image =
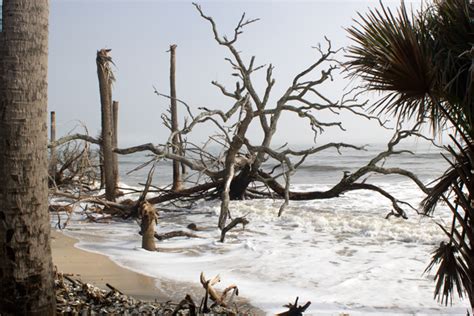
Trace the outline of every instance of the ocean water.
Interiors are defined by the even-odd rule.
[[[423,274],[435,246],[445,239],[437,223],[449,225],[450,217],[448,210],[442,205],[433,218],[423,217],[407,207],[408,220],[392,217],[384,219],[391,208],[391,202],[372,191],[354,191],[335,199],[308,201],[292,201],[282,216],[276,217],[282,200],[258,200],[232,201],[230,207],[232,217],[246,215],[250,222],[243,231],[240,227],[228,233],[224,244],[217,241],[221,232],[216,228],[219,209],[219,201],[199,201],[190,208],[182,208],[175,205],[162,206],[157,229],[159,233],[175,230],[186,230],[187,224],[194,223],[203,230],[196,233],[202,238],[175,238],[157,243],[160,252],[148,252],[140,249],[141,242],[136,221],[117,221],[106,223],[88,223],[79,208],[64,232],[81,240],[77,247],[107,255],[120,265],[156,278],[160,287],[164,280],[198,284],[201,271],[208,277],[220,274],[222,281],[218,288],[237,283],[241,295],[269,314],[285,310],[281,306],[299,297],[301,302],[312,301],[308,315],[338,315],[343,312],[355,315],[465,315],[469,304],[467,300],[455,299],[452,305],[444,306],[433,299],[434,284],[433,279],[435,271]],[[384,147],[373,145],[365,151],[344,150],[341,156],[334,149],[309,158],[293,177],[293,190],[324,189],[339,181],[345,171],[354,171],[375,156]],[[415,172],[426,184],[441,175],[447,166],[438,148],[419,144],[409,146],[417,155],[401,154],[390,159],[384,166],[397,166]],[[424,195],[411,181],[399,176],[372,175],[366,181],[380,186],[398,198],[417,207]],[[134,187],[145,181],[148,167],[131,174],[126,173],[151,158],[144,153],[120,158],[121,178],[122,185]],[[171,180],[170,163],[163,162],[158,165],[154,178],[154,185],[164,185]]]

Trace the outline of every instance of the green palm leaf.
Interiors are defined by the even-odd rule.
[[[346,66],[349,77],[362,79],[363,86],[368,90],[382,93],[382,97],[372,106],[371,111],[391,115],[401,120],[414,118],[419,122],[428,121],[435,132],[440,130],[448,122],[453,127],[458,138],[452,137],[455,148],[448,147],[452,160],[448,160],[451,166],[438,181],[422,204],[425,213],[432,213],[439,201],[445,201],[452,213],[453,219],[450,231],[440,226],[449,239],[448,243],[442,243],[435,251],[427,271],[437,265],[435,296],[447,304],[456,289],[459,296],[466,292],[474,310],[474,126],[474,2],[467,0],[434,0],[430,7],[409,14],[404,4],[394,13],[382,4],[380,10],[372,10],[366,16],[360,15],[355,27],[348,28],[349,36],[355,42],[348,50]]]

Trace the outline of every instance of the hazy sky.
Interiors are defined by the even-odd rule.
[[[232,104],[230,99],[224,97],[210,82],[215,79],[233,89],[234,82],[229,65],[223,58],[231,56],[228,51],[214,41],[209,23],[200,17],[190,1],[121,1],[53,0],[51,4],[50,28],[49,83],[49,110],[56,110],[59,136],[65,134],[80,121],[86,125],[92,135],[97,136],[100,130],[100,108],[95,59],[97,49],[111,48],[117,81],[114,86],[113,99],[120,102],[119,141],[122,146],[147,142],[163,143],[170,133],[163,127],[160,116],[166,109],[169,103],[167,99],[156,96],[153,92],[153,85],[162,93],[169,94],[169,44],[177,44],[177,95],[197,110],[197,106],[225,109]],[[368,7],[379,7],[378,1],[200,1],[204,12],[214,18],[221,33],[230,35],[244,10],[248,17],[262,20],[245,28],[236,45],[246,60],[255,55],[257,64],[273,64],[276,83],[273,92],[273,100],[280,96],[289,85],[293,77],[317,58],[317,52],[310,47],[324,42],[325,35],[332,40],[333,47],[341,47],[350,44],[344,28],[350,26],[358,11],[365,12]],[[337,119],[343,121],[349,132],[342,133],[335,128],[328,129],[318,142],[337,141],[364,143],[384,141],[392,134],[379,128],[376,124],[346,114]],[[307,122],[293,115],[282,117],[276,142],[305,143],[313,139]],[[336,76],[335,81],[321,87],[320,91],[335,100],[339,99],[347,82]],[[205,135],[212,132],[212,127],[196,128],[195,139],[203,139]],[[263,92],[265,82],[262,74],[255,76],[255,85]],[[326,114],[317,114],[321,120],[330,119]],[[385,2],[391,6],[398,6],[398,1]],[[251,131],[258,137],[258,131],[254,126]],[[313,79],[321,75],[319,70],[314,73]]]

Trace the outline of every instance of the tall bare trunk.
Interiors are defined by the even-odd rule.
[[[108,54],[111,49],[102,49],[97,52],[97,56],[96,60],[99,84],[101,105],[102,141],[101,146],[103,158],[103,169],[105,181],[105,191],[106,199],[110,201],[115,201],[116,181],[114,177],[114,165],[113,142],[112,106],[112,83],[114,79],[110,64],[112,60]]]
[[[177,133],[179,129],[178,122],[177,106],[176,85],[176,49],[177,45],[170,45],[170,90],[171,104],[170,108],[171,116],[171,121],[172,133],[175,133],[172,139],[173,151],[174,154],[181,154],[181,144],[179,134]],[[183,186],[180,169],[180,164],[177,160],[173,160],[173,183],[172,190],[177,191],[182,190]]]
[[[117,149],[118,145],[118,120],[119,102],[117,101],[113,101],[112,115],[113,119],[112,121],[113,127],[113,138],[112,147]],[[117,191],[119,178],[118,159],[118,154],[114,152],[113,153],[113,171],[115,183],[115,188]]]
[[[55,315],[55,300],[50,242],[50,224],[48,210],[48,173],[47,144],[47,90],[48,34],[49,4],[48,0],[3,0],[3,30],[0,34],[0,231],[0,315]]]
[[[55,184],[56,183],[57,163],[57,158],[56,147],[52,146],[50,149],[49,171],[49,177],[51,184]],[[56,116],[54,111],[51,111],[50,116],[50,142],[54,142],[56,139]]]

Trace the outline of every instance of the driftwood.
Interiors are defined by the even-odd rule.
[[[56,213],[63,212],[70,213],[73,211],[73,207],[70,205],[51,204],[50,204],[49,207],[49,212],[58,212]]]
[[[372,120],[377,120],[382,127],[385,123],[376,117],[365,114],[364,109],[366,102],[359,102],[354,91],[344,94],[340,100],[332,100],[317,90],[321,85],[332,79],[332,75],[341,65],[334,59],[338,51],[333,49],[329,40],[324,48],[318,46],[315,61],[296,75],[280,96],[274,97],[272,91],[275,82],[272,64],[256,66],[255,55],[245,62],[235,44],[244,28],[259,19],[245,20],[245,14],[241,17],[231,37],[221,36],[213,19],[205,14],[199,5],[194,4],[200,16],[210,24],[215,41],[229,51],[228,61],[236,78],[235,89],[230,90],[219,82],[212,82],[224,96],[231,100],[231,106],[225,111],[199,107],[199,113],[195,116],[184,101],[177,99],[175,90],[168,97],[155,90],[156,95],[167,97],[172,102],[175,111],[178,102],[186,107],[189,117],[184,119],[184,126],[179,130],[176,115],[165,116],[164,122],[172,132],[165,144],[158,145],[149,143],[128,148],[116,148],[116,143],[112,144],[113,153],[126,155],[149,150],[155,156],[141,167],[166,159],[173,162],[175,174],[173,189],[157,189],[158,196],[146,198],[151,182],[151,174],[139,199],[130,203],[108,202],[96,197],[89,197],[80,200],[101,204],[114,213],[126,217],[146,216],[141,230],[144,237],[149,225],[153,222],[151,212],[138,211],[145,201],[152,205],[167,202],[193,203],[199,199],[221,199],[218,227],[221,231],[220,241],[224,242],[226,233],[239,224],[248,224],[248,220],[242,217],[236,218],[227,224],[230,217],[229,200],[248,198],[279,198],[284,200],[277,214],[281,216],[291,200],[304,200],[336,198],[347,192],[357,190],[370,190],[380,194],[391,202],[391,211],[387,216],[393,215],[407,218],[404,206],[414,208],[383,189],[366,181],[371,174],[395,174],[404,176],[414,181],[425,194],[431,191],[411,172],[398,168],[384,168],[384,161],[391,156],[410,152],[394,148],[401,140],[410,136],[424,137],[418,133],[418,125],[410,130],[403,130],[398,126],[386,149],[374,157],[370,162],[351,173],[347,172],[327,191],[297,192],[290,190],[291,176],[308,157],[326,150],[365,150],[365,147],[339,142],[328,143],[297,151],[292,149],[286,144],[276,149],[272,142],[280,118],[285,113],[298,116],[307,122],[315,138],[326,129],[332,127],[344,129],[341,121],[320,121],[321,113],[329,112],[335,114],[346,112]],[[219,129],[218,135],[210,135],[208,142],[201,146],[190,142],[178,143],[198,125],[209,122]],[[197,174],[192,181],[186,178],[188,188],[182,189],[178,182],[178,163]],[[199,237],[183,230],[164,234],[153,233],[148,235],[159,240],[180,236],[195,238]],[[262,83],[256,83],[254,73],[263,69],[267,71],[263,82],[264,90],[255,88]],[[247,136],[249,125],[259,128],[261,137],[258,141]],[[68,139],[82,139],[90,142],[103,143],[103,141],[77,134]],[[205,147],[212,143],[218,143],[223,149],[217,154]],[[49,145],[57,146],[67,139],[59,139]],[[170,49],[173,69],[174,45]],[[105,51],[104,61],[111,62]]]
[[[74,134],[62,137],[58,140],[52,141],[48,144],[48,148],[58,147],[59,146],[75,140],[81,140],[86,141],[86,142],[95,144],[100,145],[101,143],[100,139],[95,138],[91,136],[84,134],[80,134],[76,133],[78,134]]]
[[[161,234],[155,233],[154,236],[156,239],[160,241],[176,237],[198,238],[202,238],[200,236],[190,233],[183,231],[172,231],[170,232],[169,232]]]
[[[180,302],[174,310],[172,314],[173,316],[178,315],[178,312],[186,308],[187,309],[189,310],[189,316],[195,316],[198,314],[196,313],[197,307],[192,298],[189,294],[187,294],[184,299]]]
[[[226,233],[239,224],[242,224],[243,228],[244,229],[245,229],[245,225],[249,224],[249,222],[246,218],[242,217],[238,217],[238,218],[233,219],[229,224],[222,229],[221,233],[220,242],[224,242]]]
[[[141,220],[142,246],[145,249],[149,251],[156,251],[156,246],[154,238],[155,234],[155,228],[157,220],[156,211],[152,205],[145,201],[141,204],[139,212]]]
[[[148,199],[147,201],[152,204],[156,204],[191,196],[196,194],[197,199],[204,197],[204,192],[214,189],[222,185],[223,181],[218,181],[201,184],[193,187],[184,189],[178,192],[171,192],[158,196]]]
[[[298,301],[299,297],[297,297],[294,303],[289,303],[286,305],[283,306],[288,308],[288,311],[276,314],[278,316],[299,316],[303,315],[303,314],[310,305],[312,303],[309,301],[304,305],[303,306],[299,305],[298,307]]]
[[[74,278],[68,275],[56,272],[55,275],[55,283],[57,310],[58,315],[101,315],[105,314],[116,315],[189,315],[191,316],[203,315],[204,310],[195,304],[193,299],[189,294],[182,300],[178,304],[170,301],[164,302],[159,302],[155,300],[154,302],[144,301],[124,295],[122,291],[107,283],[106,285],[109,290],[101,289],[90,284],[82,282],[80,279]],[[248,313],[239,313],[239,306],[235,306],[231,309],[216,305],[208,309],[206,313],[212,313],[212,315],[248,315]]]
[[[201,272],[200,277],[200,281],[202,285],[206,291],[206,294],[204,302],[204,306],[207,307],[207,297],[210,297],[214,304],[224,307],[227,307],[231,302],[233,295],[231,297],[227,302],[225,302],[227,295],[230,291],[233,291],[233,294],[238,295],[238,287],[233,284],[229,286],[220,294],[215,290],[213,286],[220,282],[220,276],[218,275],[211,279],[207,280],[205,277],[203,272]]]

